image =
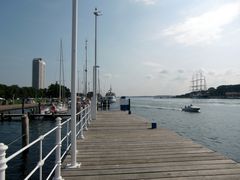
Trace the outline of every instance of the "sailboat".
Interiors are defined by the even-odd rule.
[[[63,57],[63,53],[62,40],[60,40],[60,65],[59,82],[59,97],[57,98],[53,98],[52,101],[51,106],[45,106],[41,108],[41,114],[64,114],[68,112],[68,106],[65,101],[65,91],[64,78],[64,74]]]
[[[68,107],[66,103],[65,102],[65,93],[64,76],[64,70],[63,57],[63,53],[62,40],[60,40],[60,65],[59,82],[59,98],[55,108],[55,113],[60,113],[58,114],[67,113],[68,109]]]

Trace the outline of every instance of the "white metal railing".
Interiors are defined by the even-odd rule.
[[[63,122],[60,122],[63,120],[59,117],[57,117],[56,120],[56,127],[55,127],[43,135],[39,136],[40,137],[29,144],[8,157],[6,157],[6,152],[8,148],[8,146],[2,143],[0,143],[0,180],[4,180],[6,179],[6,175],[7,163],[11,160],[19,155],[23,152],[31,147],[36,144],[39,143],[39,160],[37,164],[25,178],[25,180],[31,178],[34,173],[38,170],[39,170],[39,179],[42,180],[43,177],[42,168],[44,165],[46,160],[55,152],[55,164],[53,168],[46,178],[47,180],[51,178],[54,173],[54,179],[58,180],[62,179],[61,174],[61,163],[63,159],[67,153],[70,149],[71,145],[69,138],[71,133],[71,131],[69,127],[71,122],[71,118],[70,118]],[[84,130],[87,130],[87,126],[90,124],[91,118],[91,107],[92,106],[88,105],[86,107],[76,114],[77,118],[78,121],[76,125],[77,137],[84,138],[83,133]],[[55,145],[48,153],[44,158],[43,155],[43,140],[48,136],[55,132],[56,134],[56,140]],[[61,139],[62,129],[63,126],[66,126],[66,132],[65,136]],[[66,142],[66,149],[62,150],[62,144],[65,140]]]

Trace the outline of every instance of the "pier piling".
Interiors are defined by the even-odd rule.
[[[27,115],[25,113],[22,117],[22,147],[24,147],[29,144],[29,119]],[[26,153],[28,150],[27,148]]]
[[[131,102],[130,104],[130,99],[128,99],[128,114],[131,114],[131,105],[130,107]]]
[[[24,114],[24,97],[22,100],[22,114]]]

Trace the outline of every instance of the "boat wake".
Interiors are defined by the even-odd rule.
[[[155,109],[166,110],[181,111],[181,108],[167,107],[154,106],[146,105],[132,105],[133,108],[138,108],[151,109]]]

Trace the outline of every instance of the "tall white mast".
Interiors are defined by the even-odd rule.
[[[61,42],[61,52],[62,56],[61,54],[62,58],[62,95],[63,103],[65,100],[64,101],[65,98],[65,86],[64,71],[64,61],[63,50],[62,39]]]
[[[59,76],[59,101],[61,101],[62,96],[61,98],[62,93],[61,89],[62,89],[61,85],[62,87],[62,38],[60,41],[60,58],[59,56],[60,62],[60,66],[59,71],[60,69]]]

